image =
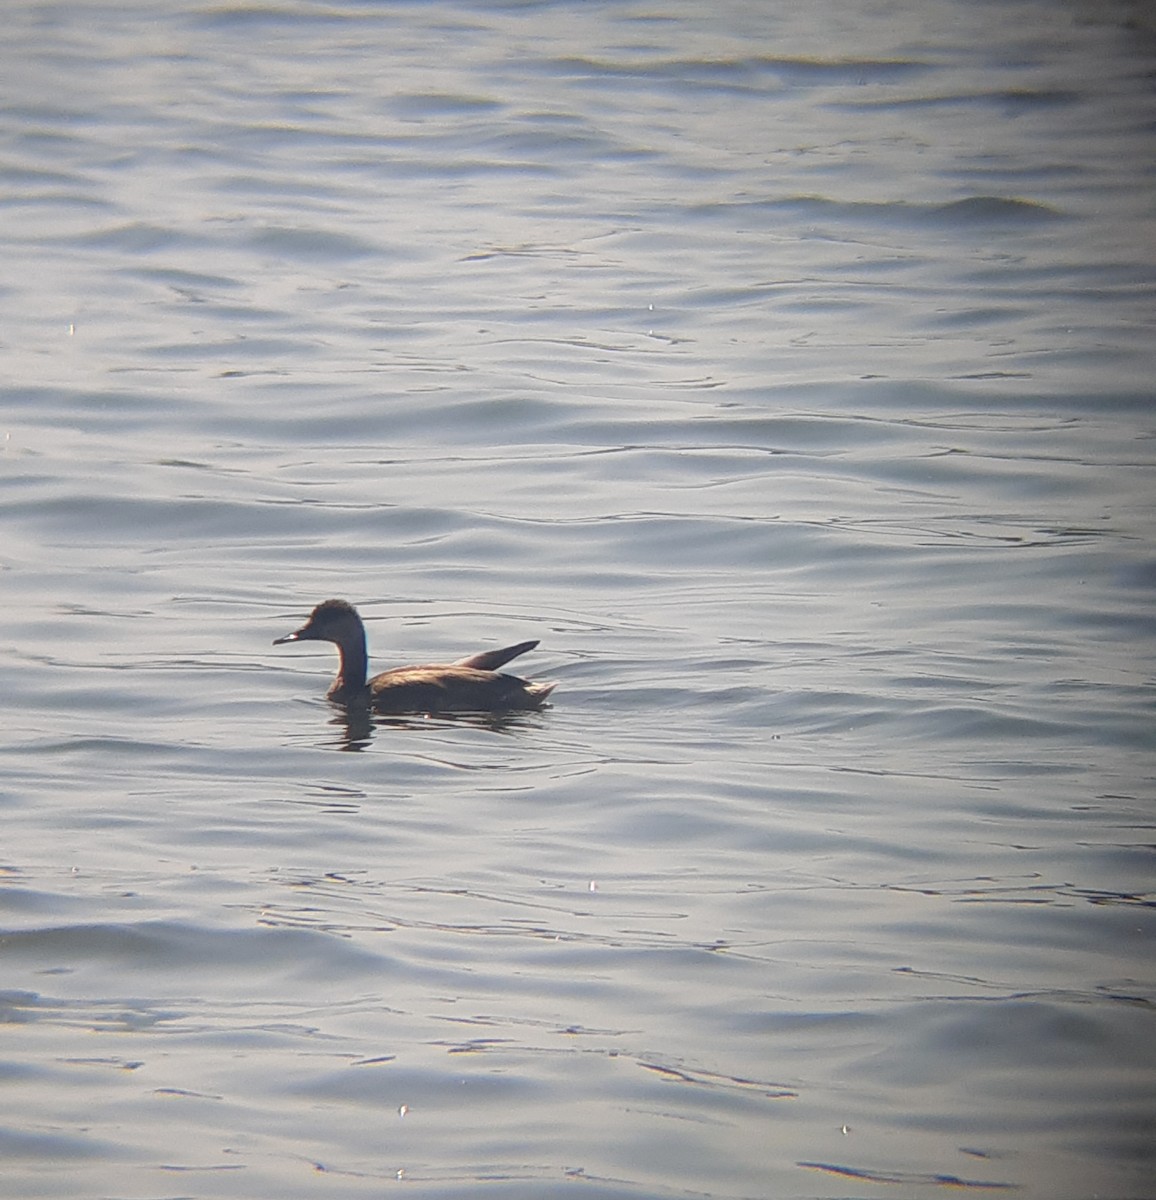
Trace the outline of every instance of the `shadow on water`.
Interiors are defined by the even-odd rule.
[[[460,728],[474,728],[498,734],[507,734],[521,728],[540,727],[543,714],[538,711],[481,712],[444,714],[378,714],[366,709],[338,709],[327,724],[340,730],[339,740],[325,744],[327,748],[349,751],[364,751],[371,746],[378,730],[385,731]]]

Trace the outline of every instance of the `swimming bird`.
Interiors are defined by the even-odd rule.
[[[443,712],[448,713],[541,709],[557,684],[531,682],[499,671],[500,667],[537,646],[537,639],[476,654],[451,664],[408,666],[387,670],[367,680],[367,653],[365,627],[357,610],[345,600],[332,599],[316,605],[304,627],[274,640],[273,645],[310,640],[330,641],[337,646],[340,658],[338,673],[327,693],[327,699],[349,707],[368,707],[383,713]]]

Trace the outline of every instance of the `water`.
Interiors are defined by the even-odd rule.
[[[1153,693],[1153,26],[1143,5],[1054,3],[567,5],[523,4],[16,5],[2,39],[3,444],[0,978],[0,1195],[16,1197],[569,1197],[925,1197],[963,1190],[1054,1200],[1153,1196]],[[327,648],[269,645],[331,594],[362,607],[376,665],[446,658],[537,636],[523,673],[560,682],[553,709],[500,721],[347,721],[321,699],[334,664]]]

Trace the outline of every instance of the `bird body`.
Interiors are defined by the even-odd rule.
[[[442,712],[451,713],[540,709],[556,685],[532,682],[501,672],[499,668],[538,645],[536,639],[505,648],[481,652],[451,664],[396,667],[367,679],[368,660],[364,625],[356,609],[344,600],[327,600],[314,609],[304,627],[275,640],[273,645],[310,640],[330,641],[337,646],[340,660],[338,673],[326,696],[332,701],[350,707],[367,707],[382,713]]]

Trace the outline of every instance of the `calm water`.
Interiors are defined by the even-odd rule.
[[[1139,1200],[1156,1195],[1156,981],[1153,970],[1156,216],[1153,206],[1156,30],[1145,5],[1107,2],[601,3],[171,3],[9,5],[0,46],[1,613],[0,1195],[71,1198],[268,1197],[917,1198],[972,1192],[1045,1200]],[[352,726],[321,699],[335,662],[328,649],[269,645],[331,594],[360,604],[377,664],[435,660],[540,637],[524,673],[560,682],[552,710],[492,724],[425,719]]]

